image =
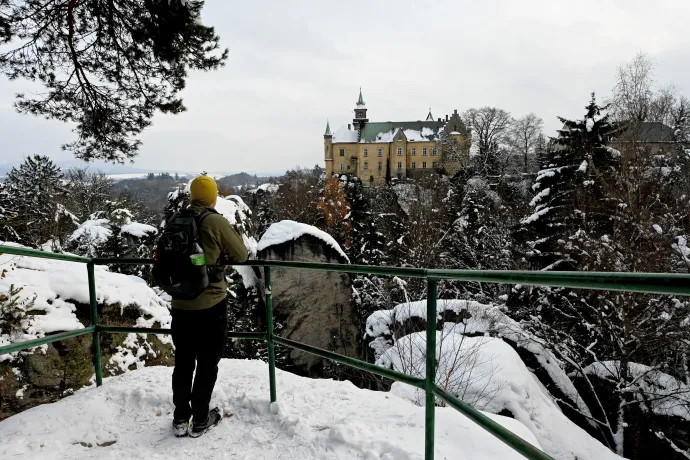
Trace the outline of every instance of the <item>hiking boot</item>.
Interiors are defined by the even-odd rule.
[[[189,424],[188,420],[173,420],[173,429],[175,437],[184,437],[188,435]]]
[[[213,427],[219,424],[222,419],[222,414],[219,408],[216,407],[210,410],[206,421],[198,423],[192,420],[190,431],[189,429],[189,436],[193,438],[199,437]]]

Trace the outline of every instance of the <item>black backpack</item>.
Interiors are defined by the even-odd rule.
[[[206,265],[194,265],[189,258],[193,254],[194,242],[200,245],[199,234],[199,229],[204,219],[214,211],[208,210],[195,214],[185,209],[180,213],[172,216],[158,239],[154,260],[152,274],[157,285],[174,299],[187,300],[195,299],[200,294],[209,286],[209,271]]]

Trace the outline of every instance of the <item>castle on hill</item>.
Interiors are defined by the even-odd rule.
[[[328,121],[324,135],[324,153],[326,173],[327,177],[337,174],[357,175],[365,184],[373,186],[386,184],[393,178],[404,179],[435,171],[442,167],[448,171],[457,170],[467,166],[469,158],[470,132],[461,119],[456,109],[450,117],[434,119],[430,110],[424,121],[370,122],[367,116],[367,109],[361,90],[354,110],[355,116],[352,124],[347,124],[332,133]],[[453,150],[454,155],[444,155],[444,150]]]

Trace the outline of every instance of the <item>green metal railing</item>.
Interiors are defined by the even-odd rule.
[[[426,392],[425,418],[425,460],[434,460],[435,399],[440,399],[463,414],[526,458],[540,460],[553,458],[462,401],[435,385],[436,361],[436,322],[429,319],[437,317],[436,303],[438,282],[442,280],[451,280],[513,284],[541,285],[546,286],[690,296],[690,275],[680,274],[569,272],[490,271],[482,270],[444,270],[296,262],[252,260],[240,265],[264,267],[267,330],[265,333],[229,332],[228,336],[232,338],[267,341],[268,352],[270,401],[277,401],[275,374],[275,344],[300,350],[352,367],[411,385]],[[424,278],[427,282],[426,374],[423,379],[275,335],[273,325],[271,267]],[[37,339],[0,347],[0,355],[14,352],[70,338],[91,334],[93,338],[93,357],[97,386],[102,385],[102,371],[99,333],[123,333],[170,334],[170,329],[141,328],[100,325],[98,315],[94,268],[98,265],[113,263],[124,264],[152,264],[152,259],[118,259],[90,258],[50,253],[16,247],[0,246],[0,253],[84,263],[87,267],[91,316],[91,326],[80,330],[56,334]]]

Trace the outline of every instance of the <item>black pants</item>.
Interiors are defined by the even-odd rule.
[[[174,420],[187,420],[192,416],[195,421],[202,422],[208,418],[209,406],[218,371],[218,364],[222,356],[227,337],[227,298],[210,309],[186,311],[172,308],[172,336],[175,347],[175,365],[172,378],[174,413]],[[197,372],[193,380],[195,366]]]

